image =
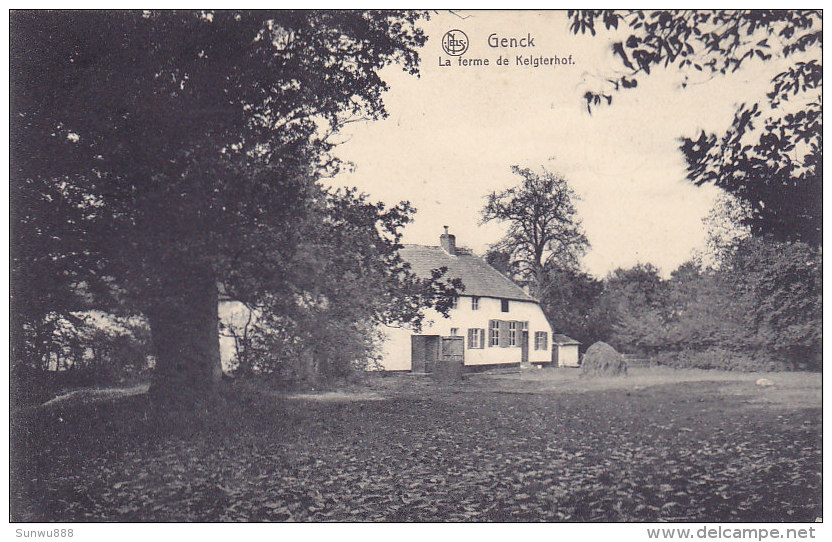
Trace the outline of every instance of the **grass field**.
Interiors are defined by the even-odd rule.
[[[627,378],[582,380],[575,370],[536,370],[500,375],[475,374],[456,384],[438,383],[426,377],[372,375],[342,391],[283,394],[237,388],[213,408],[189,417],[155,410],[138,391],[70,397],[12,416],[12,519],[28,521],[433,521],[644,521],[667,520],[730,521],[813,521],[821,515],[821,375],[810,373],[770,373],[763,375],[654,368],[633,370]],[[765,388],[754,384],[762,375],[776,384]]]

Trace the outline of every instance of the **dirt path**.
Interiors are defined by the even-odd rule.
[[[55,397],[41,404],[36,408],[47,408],[59,404],[69,402],[76,402],[85,403],[118,398],[131,396],[146,393],[149,389],[149,384],[139,384],[131,387],[109,388],[90,388],[74,390]]]
[[[822,381],[819,373],[798,372],[750,373],[694,369],[676,369],[665,367],[632,368],[628,375],[619,377],[582,377],[579,369],[535,369],[499,374],[470,374],[457,383],[438,382],[429,376],[391,375],[368,379],[367,386],[377,394],[386,397],[420,394],[436,391],[456,393],[556,394],[593,392],[611,390],[625,390],[635,392],[651,387],[700,382],[718,383],[718,394],[745,396],[746,404],[762,406],[770,405],[791,408],[809,408],[821,406]],[[771,386],[761,386],[756,383],[761,379],[771,381]]]
[[[378,401],[387,399],[391,397],[372,391],[325,391],[323,392],[291,393],[279,395],[283,398],[293,400],[306,400],[326,402],[341,402],[364,401]]]
[[[749,373],[692,369],[675,369],[666,367],[632,368],[627,376],[604,378],[584,378],[578,369],[535,369],[495,374],[477,373],[466,375],[460,382],[440,382],[427,375],[397,374],[368,374],[361,384],[351,384],[340,390],[297,392],[266,392],[281,399],[333,403],[344,402],[379,401],[400,397],[420,396],[427,393],[466,393],[547,394],[580,393],[611,390],[626,390],[636,392],[650,387],[699,382],[711,382],[720,384],[718,393],[736,396],[745,396],[746,404],[761,406],[779,406],[791,408],[821,407],[822,382],[820,374],[803,372]],[[40,409],[70,402],[87,403],[137,395],[148,392],[149,384],[139,384],[132,387],[79,389],[60,395],[34,408]],[[763,377],[774,385],[762,387],[756,384]]]

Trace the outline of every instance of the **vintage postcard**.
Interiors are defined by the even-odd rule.
[[[10,518],[16,538],[101,536],[92,523],[131,523],[147,537],[181,523],[447,523],[549,523],[548,533],[581,536],[574,525],[638,539],[816,538],[821,534],[822,508],[822,12],[818,10],[587,10],[515,11],[209,10],[10,11]]]

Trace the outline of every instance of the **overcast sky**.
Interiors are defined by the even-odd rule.
[[[443,225],[449,225],[458,242],[481,254],[501,237],[505,228],[497,224],[479,225],[485,194],[512,186],[520,180],[509,169],[512,163],[535,169],[543,167],[563,174],[581,198],[578,207],[591,247],[583,261],[584,269],[597,276],[641,262],[651,262],[667,274],[691,255],[692,250],[703,245],[704,229],[701,219],[711,208],[717,189],[695,186],[685,180],[684,161],[678,149],[678,137],[696,135],[701,130],[721,132],[729,126],[737,104],[760,99],[770,80],[783,66],[754,62],[730,77],[695,75],[683,89],[684,74],[670,69],[639,80],[639,88],[615,94],[612,106],[598,108],[588,115],[581,95],[621,68],[611,52],[612,37],[602,32],[595,38],[570,34],[565,12],[489,12],[462,13],[465,19],[449,13],[434,14],[424,27],[429,39],[422,51],[421,78],[406,75],[395,65],[382,73],[391,88],[384,99],[390,114],[387,120],[351,125],[335,154],[355,164],[354,171],[336,176],[333,184],[354,186],[389,204],[409,199],[418,209],[414,222],[405,229],[404,242],[436,245]],[[451,28],[464,30],[471,43],[464,59],[490,59],[487,67],[463,67],[442,51],[441,37]],[[524,67],[515,65],[517,55],[573,57],[575,65]],[[487,44],[489,34],[510,37],[534,36],[535,48],[493,49]],[[501,53],[511,61],[508,67],[494,65]],[[452,67],[439,67],[439,57],[452,60]]]

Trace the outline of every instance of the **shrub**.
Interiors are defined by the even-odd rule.
[[[65,387],[117,383],[129,378],[141,377],[149,371],[148,359],[152,349],[149,329],[144,319],[137,316],[118,316],[101,311],[93,310],[63,313],[52,312],[37,321],[27,323],[23,328],[22,346],[12,363],[17,375],[28,375],[23,380],[29,380],[37,374],[36,381],[51,384],[60,384]]]
[[[294,309],[292,316],[264,310],[257,312],[254,318],[241,318],[236,321],[229,320],[223,323],[224,336],[235,338],[233,357],[228,363],[230,372],[237,377],[259,376],[280,386],[301,388],[324,385],[328,382],[347,379],[353,376],[358,368],[361,372],[375,359],[378,332],[370,325],[361,321],[350,321],[321,307]]]
[[[749,352],[715,347],[702,350],[695,350],[687,349],[675,352],[662,352],[652,357],[651,361],[661,365],[679,368],[715,369],[734,371],[772,371],[787,370],[793,368],[790,364],[763,352]]]
[[[613,376],[627,373],[627,365],[622,355],[617,352],[614,348],[606,343],[599,341],[590,346],[584,355],[582,365],[582,374],[596,376]]]

